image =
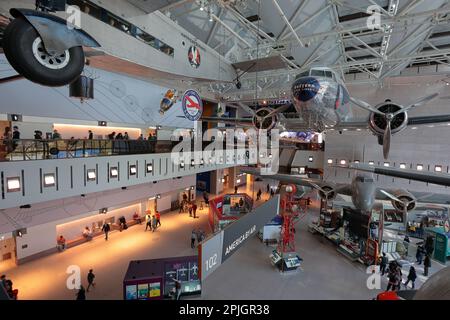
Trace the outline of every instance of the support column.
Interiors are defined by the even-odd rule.
[[[211,194],[218,195],[223,192],[224,187],[223,184],[222,180],[223,178],[223,169],[219,169],[221,170],[212,171],[211,174],[210,182],[211,188]]]

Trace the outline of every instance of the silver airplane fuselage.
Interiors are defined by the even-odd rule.
[[[351,118],[350,97],[347,89],[342,81],[326,77],[305,76],[296,79],[292,86],[292,97],[293,103],[298,113],[306,123],[308,127],[315,131],[322,132],[350,119]]]
[[[351,183],[351,195],[352,201],[356,209],[366,212],[371,211],[375,203],[376,199],[376,186],[372,177],[366,175],[362,175],[358,174],[353,179]]]

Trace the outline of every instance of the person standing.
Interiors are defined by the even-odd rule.
[[[102,230],[105,234],[105,239],[107,242],[108,238],[108,234],[110,231],[110,225],[105,221],[102,227]]]
[[[152,228],[151,223],[151,213],[152,212],[148,211],[146,217],[145,216],[146,220],[146,226],[145,230],[146,232],[149,227],[151,231]]]
[[[238,190],[238,186],[235,186],[234,189],[234,193],[237,194]]]
[[[260,188],[257,193],[257,196],[256,201],[261,200],[261,198],[262,192]]]
[[[429,255],[427,254],[424,260],[424,276],[428,276],[429,270],[429,269],[431,266],[431,259]]]
[[[128,132],[125,132],[123,138],[125,140],[129,140],[129,137]]]
[[[15,140],[20,140],[20,132],[18,126],[14,126],[13,129],[12,139]]]
[[[197,233],[195,229],[193,229],[191,235],[191,248],[194,249],[195,247],[195,242],[197,237]]]
[[[410,240],[408,235],[405,235],[403,242],[406,250],[406,256],[408,256],[408,252]]]
[[[270,188],[271,190],[270,185],[271,184],[267,184],[266,189],[267,193],[270,194]]]
[[[404,285],[407,289],[407,287],[410,281],[412,284],[412,288],[414,291],[415,287],[415,281],[417,277],[416,271],[414,267],[412,266],[411,266],[408,274],[406,283],[404,283]]]
[[[61,234],[60,236],[57,240],[57,244],[59,252],[60,251],[64,251],[66,246],[66,240]]]
[[[89,140],[93,140],[93,133],[90,129],[88,132],[88,138]]]
[[[152,232],[154,232],[157,228],[157,220],[155,215],[153,215],[152,218]]]
[[[192,212],[193,208],[191,203],[190,202],[188,206],[189,216],[192,217]]]
[[[192,206],[193,217],[195,220],[196,216],[197,207],[196,203],[193,203]]]
[[[417,264],[420,265],[422,264],[424,250],[422,246],[420,244],[417,248],[416,255]]]
[[[160,211],[156,211],[156,222],[157,220],[156,224],[157,228],[159,226],[161,226],[161,221],[160,223],[161,216],[159,212]]]
[[[88,274],[87,277],[88,282],[88,286],[86,291],[89,292],[89,288],[92,286],[94,288],[95,288],[95,284],[94,280],[95,278],[95,274],[93,273],[93,269],[90,269]]]
[[[85,290],[83,286],[81,284],[80,287],[76,295],[76,300],[86,300]]]
[[[388,263],[388,259],[385,253],[383,251],[382,256],[380,263],[380,271],[382,276],[384,276],[385,272],[386,272],[386,268]]]
[[[61,139],[61,134],[55,129],[53,132],[52,139],[55,140]]]

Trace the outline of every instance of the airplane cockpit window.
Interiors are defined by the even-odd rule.
[[[325,71],[323,70],[311,69],[310,74],[312,76],[321,77],[325,77]]]
[[[333,72],[331,71],[325,71],[325,77],[330,78],[332,79],[333,77]]]

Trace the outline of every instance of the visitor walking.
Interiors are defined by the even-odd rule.
[[[152,232],[154,232],[157,228],[157,220],[155,215],[153,215],[152,218]]]
[[[88,286],[86,290],[88,293],[91,286],[94,288],[95,288],[95,281],[94,283],[95,278],[95,274],[93,273],[93,269],[90,269],[88,274],[87,277],[88,282]]]
[[[234,191],[235,194],[237,194],[238,190],[238,186],[235,186]]]
[[[195,220],[196,216],[197,207],[196,203],[193,203],[192,206],[193,217]]]
[[[148,227],[151,231],[152,227],[152,224],[151,226],[152,221],[151,220],[151,216],[150,211],[148,211],[146,217],[145,216],[146,220],[146,226],[145,231],[147,231]]]
[[[415,281],[417,277],[416,271],[414,267],[412,266],[411,266],[408,274],[406,283],[404,283],[404,285],[407,289],[407,287],[410,281],[412,284],[412,288],[414,291],[415,287]]]
[[[425,251],[422,245],[420,245],[417,247],[416,256],[416,261],[418,265],[421,265],[423,260],[423,256]]]
[[[383,251],[380,263],[380,271],[382,276],[384,276],[385,272],[386,272],[386,268],[388,263],[388,259],[385,253]]]
[[[267,184],[266,189],[266,190],[269,195],[270,192],[270,188],[271,190],[270,185],[271,184]]]
[[[189,216],[192,217],[192,215],[193,207],[191,203],[189,203],[188,206]]]
[[[156,224],[157,228],[159,226],[161,226],[161,221],[160,223],[161,216],[159,212],[160,211],[156,211],[156,222],[157,220]]]
[[[257,193],[257,196],[256,201],[261,200],[261,198],[262,192],[260,188]]]
[[[105,239],[107,242],[108,238],[108,235],[110,231],[110,229],[111,229],[109,224],[105,221],[102,227],[102,231],[103,231],[105,235]]]

